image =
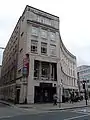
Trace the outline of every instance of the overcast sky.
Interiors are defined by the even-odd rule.
[[[77,57],[77,61],[78,65],[88,64],[89,66],[90,62],[90,0],[0,0],[0,46],[5,47],[8,41],[15,26],[19,18],[24,10],[26,5],[29,5],[37,8],[60,17],[60,32],[63,42],[69,51]],[[1,61],[3,50],[0,50],[0,63],[1,65]]]

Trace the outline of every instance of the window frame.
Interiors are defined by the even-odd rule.
[[[47,52],[47,43],[41,42],[41,54],[45,54],[46,56]],[[42,50],[43,50],[46,49],[46,52],[42,52]]]
[[[50,44],[50,55],[52,56],[56,56],[56,49],[56,45]],[[54,54],[51,53],[54,52]],[[54,46],[55,48],[53,48]]]
[[[52,41],[56,41],[55,36],[56,38],[56,33],[51,31],[50,34],[50,40]],[[52,36],[53,34],[53,38]]]
[[[41,29],[41,38],[47,39],[47,30],[43,29]],[[43,33],[43,34],[42,35],[42,33]]]
[[[31,32],[33,36],[38,36],[38,27],[32,26]]]
[[[35,40],[31,40],[31,53],[38,53],[38,41]],[[35,51],[34,48],[32,51],[32,47],[35,47]]]

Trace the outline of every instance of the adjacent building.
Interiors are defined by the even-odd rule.
[[[78,91],[77,80],[76,61],[76,57],[69,52],[64,45],[61,39],[59,29],[59,17],[32,7],[27,5],[22,15],[18,21],[14,30],[4,51],[3,56],[2,69],[1,73],[0,90],[0,94],[3,99],[7,99],[20,103],[26,102],[30,103],[41,102],[52,102],[53,100],[53,96],[56,92],[61,101],[62,101],[62,95],[66,95],[68,96],[70,91]]]
[[[80,93],[83,93],[84,92],[83,87],[83,81],[86,81],[86,89],[88,90],[88,94],[90,98],[90,66],[86,65],[81,65],[83,66],[79,66],[77,69],[78,75],[78,84]]]
[[[0,79],[1,77],[1,68],[2,66],[0,64]]]

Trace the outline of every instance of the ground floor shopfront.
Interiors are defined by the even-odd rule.
[[[35,86],[34,89],[35,90],[34,97],[34,102],[36,103],[40,102],[38,103],[41,103],[53,102],[53,95],[56,94],[56,87],[52,87],[52,83],[41,83],[40,86]]]
[[[70,99],[72,92],[74,95],[75,96],[79,96],[79,92],[78,89],[65,88],[63,88],[62,98],[62,102],[68,102]]]
[[[17,101],[21,103],[25,102],[25,96],[27,99],[27,103],[49,103],[53,102],[53,95],[56,94],[57,94],[57,99],[58,97],[57,101],[59,102],[59,101],[63,102],[67,102],[67,100],[65,101],[63,101],[63,95],[66,99],[70,99],[70,95],[73,91],[75,95],[78,95],[78,89],[74,89],[70,88],[72,89],[68,88],[63,88],[65,87],[60,88],[57,87],[58,85],[54,83],[45,83],[47,82],[43,83],[45,82],[40,82],[37,86],[35,85],[31,86],[32,90],[33,89],[30,97],[29,98],[29,92],[31,91],[27,91],[28,93],[26,93],[26,87],[27,88],[25,84],[22,88],[21,86],[21,89],[16,89],[19,90],[19,95],[17,90],[17,97],[15,98],[19,98],[18,100],[20,101]],[[58,90],[59,88],[59,93],[58,94]],[[23,87],[23,91],[22,89]],[[20,100],[21,99],[23,100]]]
[[[28,85],[26,84],[21,84],[21,85],[20,89],[16,89],[19,91],[19,94],[16,94],[16,98],[20,98],[18,100],[19,103],[26,103],[27,100],[27,103],[48,103],[53,102],[53,95],[57,93],[57,87],[52,85],[54,84],[52,83],[47,83],[49,82],[45,83],[47,82],[43,83],[45,82],[39,82],[41,83],[36,83],[39,85],[33,84],[33,85],[28,87]],[[18,95],[20,96],[17,96]]]
[[[62,100],[59,101],[65,102],[67,102],[67,101],[70,97],[70,93],[73,91],[75,93],[79,91],[77,89],[73,89],[67,88],[62,87],[62,94],[60,90],[58,95],[57,93],[58,89],[57,85],[54,83],[47,83],[41,82],[37,85],[39,86],[34,85],[29,88],[32,88],[32,92],[30,98],[28,93],[31,91],[28,91],[27,84],[23,83],[25,84],[14,84],[1,88],[0,89],[0,99],[3,98],[1,99],[9,100],[15,103],[24,103],[26,102],[25,100],[27,99],[27,103],[49,103],[53,102],[53,95],[56,94],[57,94],[58,100],[58,102],[60,97]],[[63,95],[65,97],[66,101],[63,100]],[[53,85],[55,84],[55,86]]]

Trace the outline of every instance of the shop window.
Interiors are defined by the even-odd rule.
[[[49,64],[45,62],[46,63],[42,62],[41,65],[41,77],[43,77],[47,78],[49,74]]]

